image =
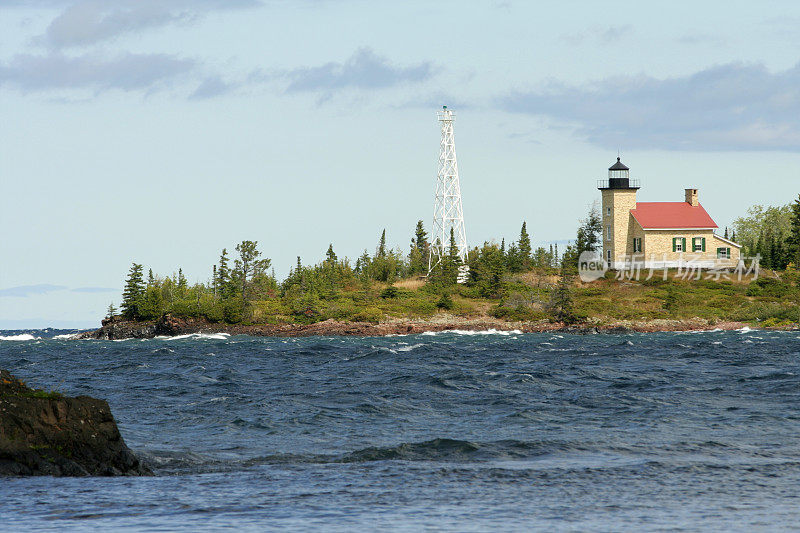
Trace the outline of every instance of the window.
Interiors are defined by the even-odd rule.
[[[704,252],[706,249],[705,243],[706,239],[703,237],[696,237],[692,239],[692,251],[695,252],[700,251]]]
[[[606,229],[606,239],[607,241],[611,241],[612,239],[612,234],[611,225],[607,225]]]
[[[731,254],[730,249],[729,247],[719,247],[721,248],[717,248],[717,258],[720,259],[729,259],[731,258]]]
[[[607,262],[609,269],[611,266],[612,258],[612,254],[611,250],[607,250],[607,255],[606,253],[607,258]]]
[[[634,253],[641,252],[642,250],[642,239],[640,238],[633,238],[633,251]]]
[[[611,216],[612,210],[610,206],[606,208],[606,216]]]
[[[673,244],[673,252],[684,252],[686,249],[686,239],[681,237],[674,237],[672,242]]]

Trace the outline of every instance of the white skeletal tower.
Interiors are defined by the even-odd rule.
[[[437,181],[429,260],[429,273],[436,267],[449,252],[450,242],[450,232],[452,228],[459,256],[462,264],[459,270],[458,280],[461,284],[466,280],[468,269],[466,265],[468,251],[464,223],[460,185],[455,146],[453,125],[455,114],[444,105],[442,111],[437,113],[441,128],[441,139]]]

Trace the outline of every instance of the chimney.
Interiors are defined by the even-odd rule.
[[[685,189],[685,201],[691,205],[695,207],[699,205],[698,196],[698,189]]]

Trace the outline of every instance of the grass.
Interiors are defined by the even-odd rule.
[[[64,399],[63,394],[53,391],[47,391],[38,389],[34,389],[26,393],[26,396],[32,398],[44,399],[53,400],[57,400]]]
[[[639,281],[620,281],[608,278],[577,286],[574,291],[576,313],[613,320],[691,319],[698,318],[715,321],[733,321],[754,323],[763,326],[787,326],[797,321],[800,314],[800,289],[795,275],[791,273],[767,273],[756,280],[712,280],[655,279]]]

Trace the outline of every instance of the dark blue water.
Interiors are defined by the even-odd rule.
[[[755,331],[701,333],[574,336],[546,334],[513,335],[464,335],[453,333],[381,338],[321,338],[289,339],[234,337],[133,340],[120,342],[52,340],[0,341],[0,365],[35,386],[108,399],[127,443],[155,469],[156,478],[37,478],[0,480],[0,529],[87,529],[184,530],[236,528],[246,530],[526,530],[792,530],[800,525],[800,334]]]

